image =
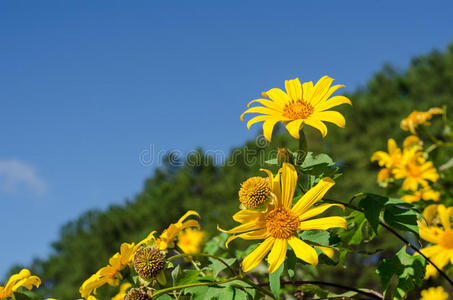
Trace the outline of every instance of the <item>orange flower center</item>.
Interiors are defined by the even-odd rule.
[[[453,231],[449,230],[449,231],[444,232],[441,237],[440,241],[440,245],[445,248],[449,249],[453,249]]]
[[[241,188],[239,192],[239,198],[242,204],[247,208],[256,208],[265,202],[269,197],[271,192],[268,181],[265,178],[257,176],[258,177],[252,177],[243,182]]]
[[[287,104],[285,106],[283,110],[283,116],[294,120],[299,119],[306,119],[311,115],[313,114],[314,110],[313,106],[309,103],[302,100],[298,100],[296,101],[291,101]]]
[[[298,217],[291,211],[283,207],[278,207],[271,211],[265,216],[266,228],[272,237],[280,239],[287,239],[296,232],[298,228],[300,223]]]

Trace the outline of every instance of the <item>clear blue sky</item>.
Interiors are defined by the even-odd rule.
[[[452,1],[429,5],[424,1],[321,1],[180,1],[0,1],[0,204],[0,278],[12,263],[28,264],[34,256],[45,257],[51,250],[50,243],[57,239],[60,226],[89,209],[104,208],[113,203],[121,203],[141,190],[144,179],[151,174],[155,164],[145,167],[139,163],[139,153],[153,144],[156,150],[175,149],[186,151],[199,146],[209,149],[227,151],[255,135],[257,129],[248,131],[238,118],[248,101],[258,96],[264,90],[282,86],[283,80],[300,76],[302,80],[313,80],[327,73],[352,89],[361,85],[387,61],[402,69],[406,67],[411,56],[427,53],[434,48],[444,49],[453,38]]]

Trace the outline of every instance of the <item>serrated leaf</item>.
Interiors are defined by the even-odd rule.
[[[303,240],[308,241],[315,244],[323,246],[329,246],[330,234],[328,231],[318,230],[307,230],[309,231],[304,231],[298,235]]]
[[[385,209],[384,214],[384,218],[385,222],[393,228],[405,231],[411,231],[417,235],[419,234],[417,222],[418,218],[416,213],[412,210],[395,206],[390,206]]]
[[[196,281],[196,280],[199,276],[201,272],[200,270],[183,270],[178,278],[177,283],[177,285],[181,285],[191,283]]]
[[[389,259],[385,259],[379,264],[376,272],[380,277],[382,286],[384,290],[384,294],[387,298],[389,283],[394,275],[399,279],[392,299],[405,299],[409,291],[422,284],[425,272],[426,261],[421,256],[417,255],[414,256],[407,254],[405,245],[395,256]]]
[[[226,269],[227,267],[221,262],[220,261],[213,258],[209,258],[209,260],[211,263],[208,267],[212,269],[214,278],[216,278],[220,272]],[[236,262],[236,258],[222,258],[222,260],[226,262],[229,266],[231,266]]]
[[[284,269],[284,264],[282,263],[279,268],[272,273],[269,274],[269,278],[270,288],[273,294],[279,299],[280,293],[280,278],[282,273]]]
[[[376,233],[378,228],[380,215],[388,199],[387,198],[372,194],[367,194],[364,198],[360,200],[358,206],[363,209],[366,218],[373,229]]]

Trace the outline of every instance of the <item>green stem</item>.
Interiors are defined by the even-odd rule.
[[[221,258],[214,255],[207,254],[201,253],[197,253],[199,254],[179,254],[171,257],[167,259],[167,261],[171,261],[178,258],[189,257],[209,257],[215,259],[219,261],[227,267],[232,274],[233,275],[237,274],[236,273],[231,267],[228,263],[227,263]]]
[[[297,155],[296,160],[296,164],[297,166],[301,166],[303,163],[307,155],[308,146],[307,144],[307,140],[303,130],[303,126],[302,125],[299,131],[299,141]]]
[[[205,286],[217,285],[227,283],[236,280],[240,279],[241,275],[237,275],[235,276],[221,281],[213,282],[201,282],[175,286],[163,289],[157,291],[153,294],[153,298],[156,298],[161,295],[170,292],[177,290],[188,288],[190,287]]]

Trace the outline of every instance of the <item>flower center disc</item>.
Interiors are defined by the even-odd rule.
[[[288,104],[286,104],[283,110],[283,116],[287,117],[294,120],[299,119],[306,119],[311,115],[313,114],[314,109],[312,105],[302,100],[298,100],[296,101],[292,101]]]
[[[300,223],[297,216],[289,210],[283,207],[279,207],[269,212],[265,217],[266,227],[271,236],[275,238],[282,239],[287,239],[296,232],[298,228]]]
[[[243,182],[241,188],[239,192],[239,198],[242,204],[247,208],[256,208],[267,200],[270,195],[270,190],[268,182],[265,178],[257,176],[259,177],[252,177]]]
[[[444,247],[445,248],[449,249],[453,249],[453,231],[447,231],[442,234],[440,241],[440,245]]]

